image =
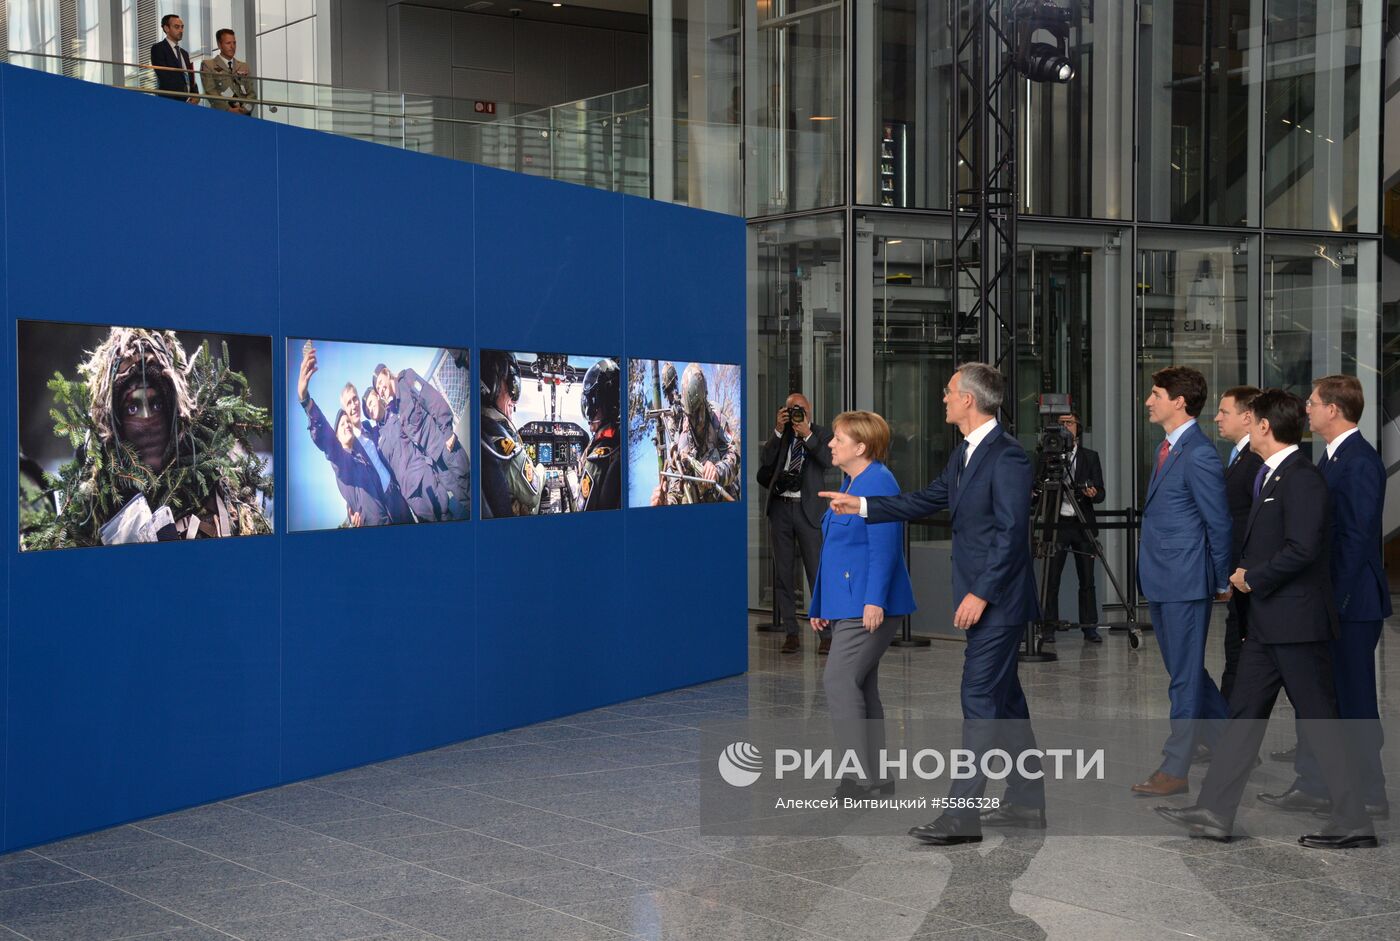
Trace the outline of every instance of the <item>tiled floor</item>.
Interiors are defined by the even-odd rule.
[[[982,845],[948,852],[901,838],[727,838],[703,836],[698,827],[697,723],[721,717],[821,715],[825,707],[814,643],[794,657],[776,653],[780,635],[757,634],[746,676],[669,693],[6,856],[0,858],[0,937],[60,941],[137,938],[147,941],[414,941],[475,939],[577,941],[631,937],[715,941],[954,939],[1332,939],[1400,938],[1400,825],[1377,852],[1323,853],[1258,838],[1224,845],[1179,839],[990,835]],[[1134,655],[1121,634],[1099,647],[1082,646],[1077,634],[1060,634],[1059,662],[1021,667],[1033,713],[1071,717],[1109,712],[1165,715],[1165,676],[1152,641]],[[955,714],[961,647],[938,642],[930,649],[890,650],[880,673],[886,708],[933,715]],[[1400,647],[1389,634],[1382,645],[1386,713],[1399,713]]]

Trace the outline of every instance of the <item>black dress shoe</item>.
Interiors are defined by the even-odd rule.
[[[1046,829],[1046,814],[1045,809],[1012,804],[1003,804],[998,808],[982,811],[979,817],[982,827],[1015,827],[1038,830]]]
[[[1311,848],[1334,849],[1378,848],[1378,841],[1372,829],[1368,826],[1360,829],[1342,829],[1334,830],[1330,828],[1325,832],[1301,836],[1298,840],[1299,845]]]
[[[974,818],[966,817],[955,817],[945,814],[930,823],[909,829],[908,834],[927,844],[942,846],[956,845],[982,842],[983,838],[978,821]]]
[[[1206,808],[1195,805],[1184,808],[1178,808],[1162,805],[1154,808],[1155,812],[1165,819],[1189,829],[1189,835],[1194,838],[1202,838],[1225,842],[1230,842],[1233,822]]]
[[[780,649],[780,653],[791,653],[800,650],[800,641],[797,634],[788,634],[785,639],[783,644]]]
[[[1096,627],[1083,628],[1083,635],[1085,642],[1096,644],[1101,644],[1103,640]]]
[[[855,798],[863,798],[868,796],[868,788],[854,778],[841,778],[833,795],[834,799]]]
[[[1294,762],[1296,758],[1296,744],[1294,747],[1280,751],[1273,751],[1268,754],[1271,761],[1290,764]]]
[[[1285,791],[1277,794],[1261,793],[1256,795],[1258,800],[1266,804],[1288,812],[1313,812],[1321,810],[1331,812],[1331,802],[1328,798],[1312,796],[1293,787]]]
[[[1210,748],[1203,744],[1197,744],[1193,751],[1191,759],[1191,764],[1196,764],[1209,763],[1212,758],[1212,752]]]

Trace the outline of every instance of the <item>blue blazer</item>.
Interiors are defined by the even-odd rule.
[[[987,601],[987,607],[978,625],[1020,625],[1040,617],[1030,546],[1030,519],[1032,512],[1033,469],[1023,447],[998,425],[973,452],[970,460],[959,476],[962,448],[957,449],[940,477],[918,492],[867,498],[867,523],[926,518],[947,508],[952,524],[953,602],[955,606],[969,593]]]
[[[1211,441],[1197,423],[1185,431],[1151,480],[1142,512],[1137,576],[1140,590],[1150,602],[1178,602],[1208,599],[1229,586],[1233,541],[1233,524],[1227,499],[1221,459]]]
[[[1320,468],[1327,483],[1332,503],[1331,552],[1331,572],[1338,617],[1347,621],[1374,621],[1390,617],[1392,609],[1382,558],[1382,519],[1386,482],[1386,465],[1373,447],[1358,431],[1340,445],[1331,459],[1325,459]]]
[[[821,558],[810,608],[812,616],[831,620],[862,617],[866,604],[879,605],[888,617],[912,613],[916,606],[903,554],[903,529],[896,523],[872,524],[855,514],[836,515],[829,508],[822,518],[823,542]],[[846,492],[866,498],[899,493],[899,488],[892,473],[881,462],[873,462],[852,481]]]

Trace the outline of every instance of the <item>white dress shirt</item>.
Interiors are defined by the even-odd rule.
[[[1329,460],[1334,458],[1336,451],[1347,438],[1359,431],[1358,427],[1353,427],[1343,432],[1326,445],[1326,455]]]
[[[1293,453],[1299,450],[1298,445],[1288,445],[1264,461],[1267,468],[1267,472],[1261,485],[1261,494],[1263,488],[1266,487],[1277,469],[1286,458]]]

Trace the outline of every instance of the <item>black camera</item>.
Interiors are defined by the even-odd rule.
[[[788,409],[788,417],[790,422],[795,423],[801,423],[806,421],[806,414],[803,407],[794,405]]]

